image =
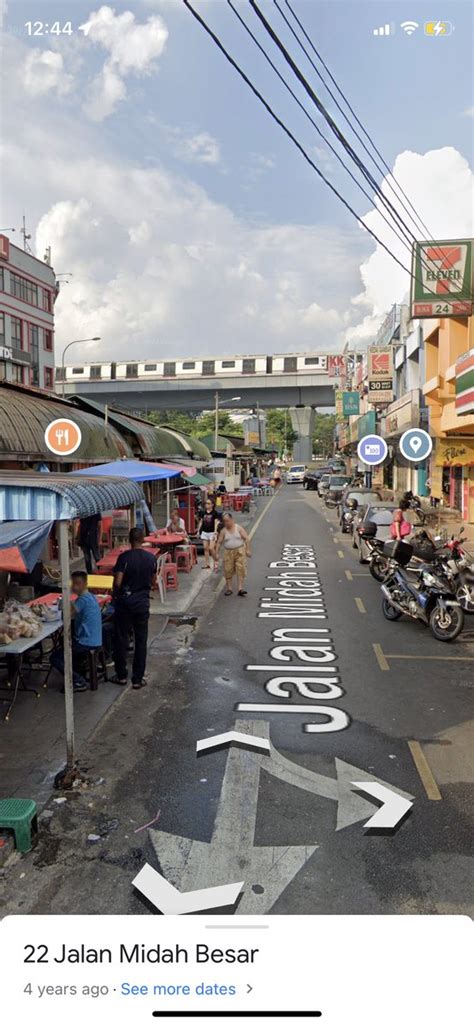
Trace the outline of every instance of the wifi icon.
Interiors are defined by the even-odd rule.
[[[407,35],[412,35],[416,30],[419,26],[419,23],[412,21],[406,21],[401,23],[401,27]]]

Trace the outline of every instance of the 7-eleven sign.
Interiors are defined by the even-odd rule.
[[[472,240],[451,240],[447,241],[416,243],[413,250],[412,281],[412,317],[428,317],[470,315],[472,311],[473,295],[472,268]]]

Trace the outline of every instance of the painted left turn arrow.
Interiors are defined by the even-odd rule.
[[[394,830],[412,807],[413,803],[380,783],[365,780],[356,782],[351,781],[351,786],[372,796],[383,804],[379,810],[364,824],[364,829],[383,829]]]
[[[244,882],[229,884],[182,893],[169,882],[149,864],[145,864],[132,882],[136,889],[140,891],[151,903],[165,915],[178,915],[194,913],[234,905],[242,890]]]

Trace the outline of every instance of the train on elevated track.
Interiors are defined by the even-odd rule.
[[[178,379],[185,380],[207,377],[234,377],[244,375],[264,376],[326,374],[337,377],[344,357],[334,354],[321,354],[313,352],[307,353],[228,357],[203,359],[158,360],[111,362],[94,362],[82,364],[73,364],[64,368],[65,382],[142,380],[167,379]],[[58,367],[56,373],[56,380],[63,380],[62,368]]]

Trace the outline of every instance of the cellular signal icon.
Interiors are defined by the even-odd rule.
[[[406,21],[401,23],[401,27],[407,35],[411,35],[419,28],[419,24],[414,21]]]
[[[372,34],[375,36],[389,36],[395,34],[395,25],[392,23],[388,24],[388,23],[384,25],[374,29]]]

